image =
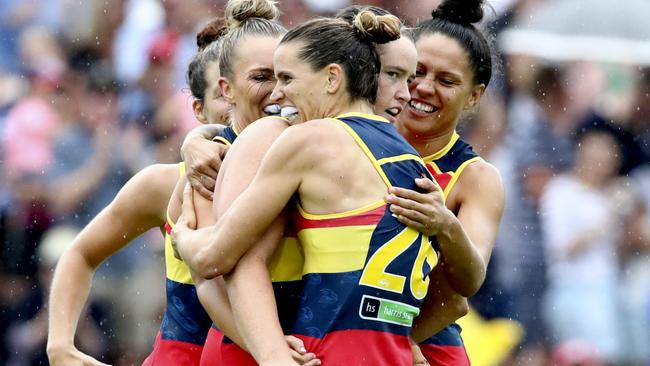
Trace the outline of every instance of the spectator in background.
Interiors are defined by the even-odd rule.
[[[78,230],[70,227],[59,226],[51,228],[45,233],[37,251],[37,256],[39,260],[37,275],[38,282],[37,290],[33,292],[30,303],[34,306],[31,313],[24,316],[11,319],[11,325],[5,334],[8,347],[11,351],[5,365],[10,366],[47,365],[47,357],[45,353],[48,320],[47,315],[47,299],[53,272],[57,262],[64,249],[74,238]],[[105,361],[112,362],[114,356],[110,354],[114,349],[114,345],[105,333],[99,328],[98,323],[107,321],[104,317],[104,310],[96,303],[91,302],[80,319],[77,334],[80,348],[89,352],[106,355]]]
[[[545,319],[550,329],[551,340],[555,346],[562,346],[570,342],[579,342],[594,348],[599,356],[611,363],[620,360],[622,333],[618,299],[618,266],[616,253],[617,242],[621,237],[624,219],[629,213],[628,202],[615,199],[620,195],[612,194],[625,187],[617,174],[621,163],[619,147],[614,136],[605,129],[591,129],[580,135],[575,163],[571,171],[552,178],[544,190],[540,206],[542,227],[547,260],[548,286],[543,305]]]

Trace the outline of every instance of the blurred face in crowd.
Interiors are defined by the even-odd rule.
[[[398,123],[399,127],[415,135],[426,135],[449,131],[455,129],[457,121],[463,111],[477,104],[485,88],[484,84],[474,85],[474,74],[470,64],[468,54],[460,44],[455,40],[439,33],[422,35],[415,44],[418,54],[418,60],[415,79],[410,86],[411,99],[406,109],[400,116]]]
[[[414,79],[417,62],[417,53],[414,43],[409,39],[404,36],[399,39],[385,44],[378,45],[377,49],[380,57],[381,67],[379,78],[377,97],[374,107],[375,113],[386,118],[392,123],[396,122],[396,118],[404,109],[410,98],[409,87],[409,83]]]
[[[228,102],[224,98],[219,87],[218,82],[220,75],[218,62],[214,61],[208,63],[205,70],[206,86],[204,93],[204,98],[202,101],[196,100],[194,106],[194,111],[197,119],[202,123],[217,124],[226,124],[228,121],[228,113],[230,106]]]
[[[221,90],[233,106],[235,119],[248,123],[273,113],[271,107],[276,103],[270,102],[270,96],[275,84],[273,65],[273,55],[281,37],[255,36],[242,38],[233,63],[233,69],[235,73],[232,78],[220,83]]]
[[[606,132],[593,131],[595,132],[588,132],[580,139],[578,147],[575,166],[581,176],[585,177],[596,186],[607,183],[609,179],[615,176],[619,169],[621,157],[616,139],[610,134]]]

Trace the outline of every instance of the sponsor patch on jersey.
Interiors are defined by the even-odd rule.
[[[419,308],[399,302],[366,295],[363,295],[359,310],[359,316],[363,319],[383,322],[410,327],[413,323],[413,319],[419,314]]]

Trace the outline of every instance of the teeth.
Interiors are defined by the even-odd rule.
[[[410,104],[410,106],[421,112],[430,113],[434,111],[434,107],[426,104],[415,101],[411,101]]]
[[[290,119],[296,117],[298,114],[298,110],[294,107],[288,106],[284,106],[286,107],[282,107],[281,110],[280,114],[282,117]]]
[[[281,110],[281,107],[277,104],[273,104],[265,107],[264,108],[264,112],[270,115],[276,115],[280,114]]]
[[[386,112],[392,116],[396,116],[402,111],[398,108],[390,108],[385,110],[387,111]]]

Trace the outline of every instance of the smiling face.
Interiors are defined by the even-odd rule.
[[[457,41],[439,33],[422,35],[416,43],[418,58],[416,76],[410,87],[411,99],[406,109],[400,116],[398,120],[398,126],[403,130],[415,135],[422,135],[437,134],[455,129],[458,120],[464,110],[477,104],[485,88],[483,84],[475,85],[473,72],[469,62],[468,54]]]
[[[273,67],[273,55],[281,37],[254,36],[241,39],[233,64],[234,75],[229,79],[220,83],[221,90],[233,106],[236,119],[246,125],[258,119],[271,114],[265,111],[271,111],[273,103],[269,100],[275,81]]]
[[[404,109],[410,99],[409,84],[414,78],[417,64],[417,51],[412,41],[404,36],[399,39],[385,44],[377,46],[381,64],[377,96],[374,106],[375,113],[386,118],[392,123],[396,122],[396,118]]]
[[[325,105],[328,81],[328,74],[326,70],[314,71],[308,63],[301,60],[298,55],[303,45],[299,42],[289,42],[281,45],[277,48],[274,59],[275,74],[277,82],[272,95],[272,100],[282,106],[283,110],[288,107],[295,107],[299,115],[290,117],[294,123],[323,117],[322,110],[328,109]]]

